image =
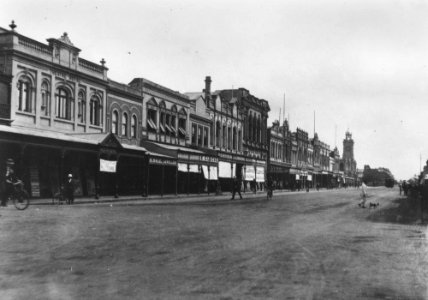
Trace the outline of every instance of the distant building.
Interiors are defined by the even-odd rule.
[[[392,174],[389,169],[380,167],[381,168],[371,169],[369,165],[365,165],[364,167],[362,180],[368,185],[371,186],[384,186],[387,180],[391,179],[394,180],[394,176]]]

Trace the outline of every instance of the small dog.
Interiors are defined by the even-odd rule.
[[[369,208],[373,208],[371,207],[375,208],[380,205],[378,204],[380,203],[374,203],[370,202],[369,204]]]

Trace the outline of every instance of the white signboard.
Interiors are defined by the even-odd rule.
[[[187,172],[188,170],[187,164],[185,163],[178,163],[178,171],[183,172]]]
[[[248,181],[252,181],[254,180],[256,176],[255,175],[255,170],[254,166],[250,165],[246,165],[245,168],[245,176],[244,180]]]
[[[217,167],[211,166],[210,166],[208,170],[208,166],[204,165],[201,165],[204,177],[207,180],[216,180],[218,179],[217,172]]]
[[[218,165],[219,167],[219,174],[218,176],[222,178],[232,178],[232,167],[231,163],[227,162],[219,161]]]
[[[257,166],[256,169],[256,181],[259,182],[264,182],[265,180],[265,171],[264,167],[261,167]]]
[[[116,171],[117,161],[112,161],[101,159],[100,160],[100,172],[116,173]]]
[[[189,172],[198,173],[199,173],[199,168],[197,164],[189,164]]]
[[[312,181],[312,175],[308,175],[307,178],[308,181]]]

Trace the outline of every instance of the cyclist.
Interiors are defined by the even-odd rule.
[[[14,163],[13,159],[8,159],[6,162],[6,170],[4,186],[4,191],[1,203],[1,206],[7,206],[7,202],[9,197],[11,196],[14,191],[14,187],[19,181],[14,171]]]

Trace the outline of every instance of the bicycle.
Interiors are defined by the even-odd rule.
[[[21,210],[25,210],[29,205],[29,196],[27,192],[24,188],[23,185],[24,185],[22,181],[18,180],[17,182],[12,185],[14,189],[10,196],[9,196],[8,200],[12,200],[14,205],[16,209]]]

